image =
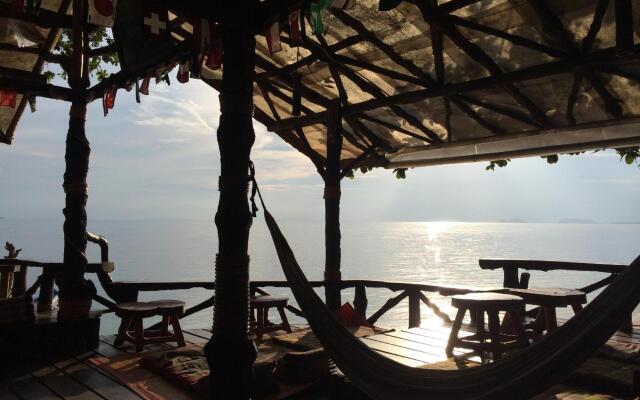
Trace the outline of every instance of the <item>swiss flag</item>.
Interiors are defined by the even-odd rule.
[[[0,107],[9,107],[15,109],[16,107],[17,96],[17,92],[15,91],[0,90]]]
[[[115,15],[117,0],[89,0],[88,23],[100,26],[109,27],[113,26]]]
[[[150,0],[143,0],[143,19],[144,29],[147,36],[156,39],[165,38],[169,36],[168,12],[168,8],[165,2]]]

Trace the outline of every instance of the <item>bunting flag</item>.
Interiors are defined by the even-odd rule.
[[[6,90],[0,90],[0,107],[9,107],[15,109],[16,107],[17,97],[17,93],[16,91]]]
[[[289,23],[291,44],[294,45],[301,44],[302,40],[301,29],[301,10],[297,9],[290,12],[288,18]]]
[[[176,77],[179,83],[186,83],[189,81],[190,73],[190,67],[191,63],[190,61],[186,61],[179,65],[178,71]]]
[[[165,38],[169,36],[168,15],[168,8],[165,2],[151,0],[143,0],[143,18],[144,30],[148,37],[155,39]]]
[[[88,18],[88,22],[91,24],[106,27],[112,27],[114,22],[117,0],[89,0]]]
[[[103,97],[103,106],[104,116],[106,117],[108,114],[108,110],[112,109],[114,108],[117,91],[117,87],[114,87],[104,92]]]
[[[207,56],[205,64],[209,69],[214,70],[220,69],[222,65],[223,61],[223,42],[220,33],[220,25],[217,23],[209,23],[209,36],[208,43]]]
[[[333,0],[331,7],[338,9],[347,10],[351,9],[355,6],[356,2],[355,0]]]
[[[280,32],[279,23],[277,20],[267,25],[265,31],[265,35],[269,51],[271,55],[278,52],[282,50],[282,47],[280,39]]]
[[[310,12],[311,16],[310,21],[312,26],[312,30],[315,35],[324,35],[326,31],[326,28],[323,22],[323,13],[327,8],[331,6],[333,0],[318,0],[317,2],[311,3],[310,8]]]
[[[151,76],[152,75],[148,74],[144,76],[142,83],[139,89],[139,92],[144,95],[149,95],[149,88],[150,84]]]

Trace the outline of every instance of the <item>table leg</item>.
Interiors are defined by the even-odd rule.
[[[547,333],[548,334],[550,334],[557,329],[557,322],[556,311],[555,307],[551,306],[544,306],[545,326]]]
[[[457,312],[456,317],[453,323],[452,328],[447,345],[446,350],[446,354],[449,358],[453,357],[453,351],[457,337],[457,336],[462,325],[463,320],[466,313],[466,308],[460,308]]]
[[[491,346],[494,360],[499,360],[502,356],[502,344],[500,336],[500,324],[499,313],[496,309],[487,311],[489,322],[489,331],[491,338]]]

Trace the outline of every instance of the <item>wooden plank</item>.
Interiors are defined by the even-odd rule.
[[[446,359],[444,347],[439,344],[430,343],[430,344],[419,343],[389,336],[381,335],[369,337],[368,339],[382,343],[393,345],[405,349],[420,352],[432,356]]]
[[[421,352],[400,347],[372,340],[368,338],[362,338],[361,341],[371,348],[380,351],[402,357],[411,359],[425,363],[429,363],[439,361],[441,360],[441,357],[436,356],[427,354]]]
[[[92,366],[80,361],[71,365],[65,366],[62,370],[76,381],[81,382],[87,387],[104,398],[110,400],[140,400],[141,398],[128,388]]]
[[[29,400],[57,400],[62,398],[57,395],[30,375],[25,375],[12,381],[10,385],[12,390],[20,399]]]
[[[38,380],[40,382],[55,393],[66,400],[100,400],[101,398],[87,387],[77,382],[60,370],[52,366],[38,371],[33,374]]]
[[[194,335],[196,335],[202,337],[206,339],[210,339],[212,335],[211,331],[203,329],[191,329],[188,331]]]
[[[425,364],[423,362],[400,356],[399,356],[382,351],[375,349],[374,349],[377,353],[390,359],[401,364],[414,368],[419,367]]]
[[[185,340],[190,343],[198,345],[205,345],[208,343],[208,339],[195,335],[188,331],[183,332]]]
[[[448,339],[432,338],[420,335],[417,335],[406,332],[400,331],[394,331],[383,334],[383,335],[417,343],[430,346],[437,346],[441,350],[443,354],[448,341]],[[465,349],[458,349],[460,354],[464,354],[472,351],[471,350]]]

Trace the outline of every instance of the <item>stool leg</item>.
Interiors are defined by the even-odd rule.
[[[134,336],[135,340],[136,352],[140,352],[143,350],[144,344],[144,331],[143,327],[142,318],[134,318],[133,321]]]
[[[494,360],[500,359],[502,355],[502,351],[501,349],[502,345],[500,337],[500,325],[499,314],[497,310],[488,310],[487,312],[489,321],[489,330],[491,338],[491,346]]]
[[[482,310],[473,310],[475,311],[471,311],[471,315],[475,315],[475,319],[474,317],[475,322],[476,332],[478,338],[481,343],[484,343],[485,322],[484,315],[484,311]]]
[[[169,322],[169,317],[165,315],[162,316],[162,321],[160,327],[160,329],[163,335],[167,335],[168,334]]]
[[[168,317],[174,332],[174,335],[179,346],[180,347],[186,346],[183,333],[180,324],[178,316],[174,315],[172,315]]]
[[[114,346],[119,346],[123,344],[125,340],[129,327],[131,324],[131,320],[132,319],[123,317],[121,320],[121,323],[119,327],[117,336],[114,342]]]
[[[555,307],[549,306],[545,306],[544,309],[545,321],[545,325],[547,332],[547,334],[551,334],[557,327],[557,321]]]
[[[264,310],[261,306],[256,309],[257,311],[257,317],[256,336],[259,341],[262,337],[264,333],[265,328],[264,323]]]
[[[517,337],[518,343],[524,346],[529,346],[529,340],[526,332],[522,323],[523,318],[521,313],[520,315],[520,310],[515,311],[511,311],[510,313]]]
[[[574,314],[576,314],[580,311],[581,311],[583,307],[582,304],[578,303],[574,303],[576,304],[572,304],[571,306],[574,312]]]
[[[458,334],[461,328],[464,317],[466,313],[466,308],[460,308],[457,312],[452,328],[447,345],[446,349],[445,349],[447,357],[449,358],[453,357],[453,351]]]
[[[282,321],[283,328],[286,332],[291,333],[292,331],[283,307],[279,306],[280,307],[277,307],[280,317]]]

